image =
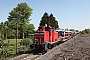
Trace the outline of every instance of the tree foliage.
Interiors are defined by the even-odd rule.
[[[82,31],[80,31],[80,34],[90,34],[90,29],[86,29]]]
[[[23,35],[22,37],[24,38],[24,32],[27,30],[27,24],[28,24],[30,20],[29,17],[30,17],[32,13],[32,9],[25,3],[22,3],[18,4],[16,8],[15,8],[9,13],[10,15],[8,18],[9,23],[13,26],[13,29],[17,28],[16,27],[16,22],[19,26],[20,30],[22,33],[21,35]]]
[[[0,24],[0,39],[3,39],[4,37],[4,23],[2,21]]]
[[[41,26],[45,26],[45,24],[51,25],[50,26],[55,28],[55,29],[59,27],[58,22],[55,17],[54,17],[52,13],[51,13],[49,17],[48,13],[45,12],[42,18],[41,19],[39,26],[40,25]]]
[[[70,29],[70,31],[76,31],[74,29]]]
[[[30,7],[25,3],[19,3],[14,9],[13,7],[13,11],[12,9],[10,13],[9,11],[9,15],[7,19],[8,19],[8,20],[4,22],[0,22],[0,38],[6,38],[4,39],[11,38],[15,38],[16,36],[15,37],[16,33],[16,24],[18,24],[18,38],[28,37],[27,36],[28,34],[33,33],[34,33],[34,29],[35,29],[33,24],[30,24],[30,17],[32,13],[32,11],[33,11],[31,7]]]
[[[10,29],[9,30],[11,34],[9,36],[12,36],[11,39],[12,37],[15,37],[16,31],[15,30],[16,30],[16,24],[18,24],[18,33],[19,33],[19,36],[20,38],[24,38],[25,37],[25,33],[28,30],[29,26],[28,25],[30,25],[29,21],[30,21],[30,16],[31,16],[33,10],[32,10],[33,9],[26,4],[26,3],[20,3],[15,8],[13,8],[13,10],[11,10],[11,12],[9,13],[9,16],[8,16],[9,27]],[[12,34],[12,33],[14,33]],[[30,26],[31,27],[31,26]],[[34,28],[33,28],[34,29]],[[14,35],[13,35],[14,34]]]
[[[22,40],[23,45],[28,46],[30,42],[30,39],[28,38],[26,38]]]

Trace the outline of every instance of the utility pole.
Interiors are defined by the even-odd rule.
[[[17,45],[18,33],[18,24],[16,22],[16,55],[17,53]]]

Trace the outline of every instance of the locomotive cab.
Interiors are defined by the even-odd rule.
[[[39,44],[45,44],[46,40],[47,42],[49,38],[49,34],[50,28],[48,27],[42,26],[44,27],[39,27],[38,29],[34,34],[34,41],[36,41],[37,39],[38,43]]]

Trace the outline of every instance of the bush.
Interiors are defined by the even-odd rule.
[[[3,46],[8,46],[8,43],[4,43]]]
[[[0,40],[0,47],[1,49],[1,45],[2,47],[4,43],[3,40]]]
[[[22,45],[28,46],[30,43],[30,38],[26,38],[20,41],[24,44]]]
[[[9,44],[9,46],[15,46],[15,44]]]
[[[80,34],[90,34],[90,29],[86,29],[82,31],[80,31]]]

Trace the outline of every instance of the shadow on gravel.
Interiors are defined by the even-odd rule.
[[[17,55],[27,54],[31,54],[36,55],[45,54],[47,52],[42,53],[44,52],[39,52],[39,51],[32,49],[34,50],[24,51],[26,52],[22,51],[17,53]]]

